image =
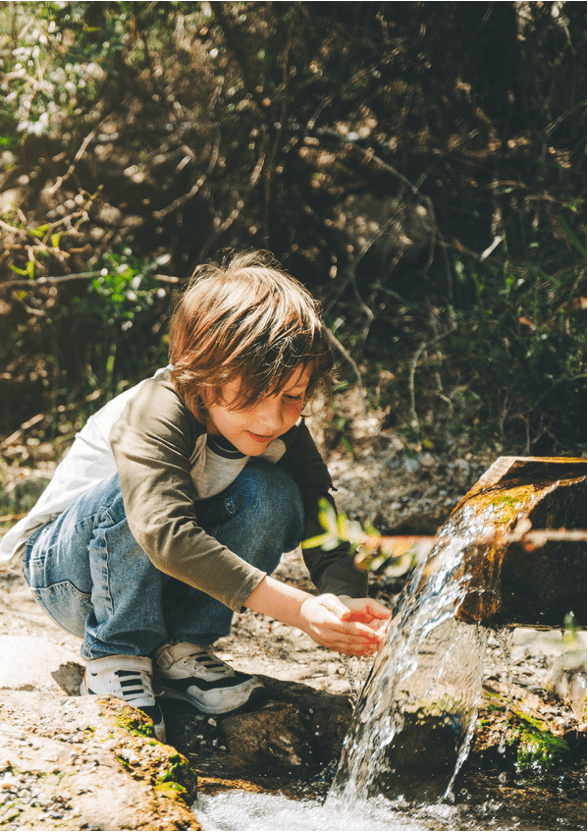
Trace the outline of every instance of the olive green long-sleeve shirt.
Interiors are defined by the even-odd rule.
[[[118,470],[129,527],[138,543],[159,570],[197,588],[238,612],[266,574],[222,545],[199,525],[195,502],[223,491],[239,474],[250,459],[231,446],[206,434],[206,427],[197,421],[174,388],[167,369],[113,399],[89,420],[33,510],[3,538],[0,553],[6,560],[22,552],[29,534],[61,513],[73,500]],[[332,479],[303,420],[273,442],[260,457],[286,470],[302,490],[306,520],[306,539],[322,532],[318,519],[318,502],[321,497],[331,500]],[[312,580],[319,591],[361,597],[367,594],[367,575],[356,568],[345,545],[327,553],[319,549],[304,550],[304,558]]]

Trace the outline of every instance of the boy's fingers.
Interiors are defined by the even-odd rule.
[[[341,621],[348,621],[351,617],[352,614],[348,607],[344,604],[334,595],[319,596],[321,605],[331,612]]]
[[[366,598],[354,599],[344,596],[340,599],[350,611],[350,615],[342,616],[341,620],[349,620],[369,624],[373,629],[374,621],[388,620],[391,616],[391,610],[381,604],[375,600],[370,598]]]
[[[364,623],[356,621],[342,621],[335,629],[343,636],[349,639],[356,639],[371,642],[379,640],[379,638],[373,629]]]
[[[373,618],[384,619],[391,617],[391,610],[390,610],[372,599],[367,599],[365,604],[357,609],[356,612],[361,614],[368,615]]]
[[[371,610],[374,616],[379,619],[386,619],[390,618],[392,614],[391,610],[385,608],[379,605]]]

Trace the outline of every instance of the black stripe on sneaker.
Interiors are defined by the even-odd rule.
[[[191,687],[196,687],[204,691],[214,689],[236,687],[251,679],[249,675],[236,672],[235,676],[213,681],[202,680],[195,677],[180,679],[172,679],[160,677],[161,684],[185,693]]]

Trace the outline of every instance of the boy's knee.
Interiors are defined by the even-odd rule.
[[[264,516],[274,521],[280,517],[289,520],[303,518],[304,512],[301,494],[297,485],[287,473],[275,465],[261,460],[249,462],[240,477],[239,490],[241,499],[244,499],[248,506],[254,505],[260,521]]]

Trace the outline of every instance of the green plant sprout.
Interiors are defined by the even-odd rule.
[[[349,542],[357,566],[361,569],[375,571],[387,561],[392,561],[387,567],[387,574],[391,577],[398,577],[407,573],[415,563],[417,546],[424,543],[432,545],[434,538],[418,536],[383,536],[369,523],[365,528],[357,521],[350,520],[345,513],[337,513],[334,507],[325,499],[320,499],[318,520],[326,531],[322,534],[314,536],[300,543],[303,549],[319,547],[326,551],[332,550],[342,542]]]

